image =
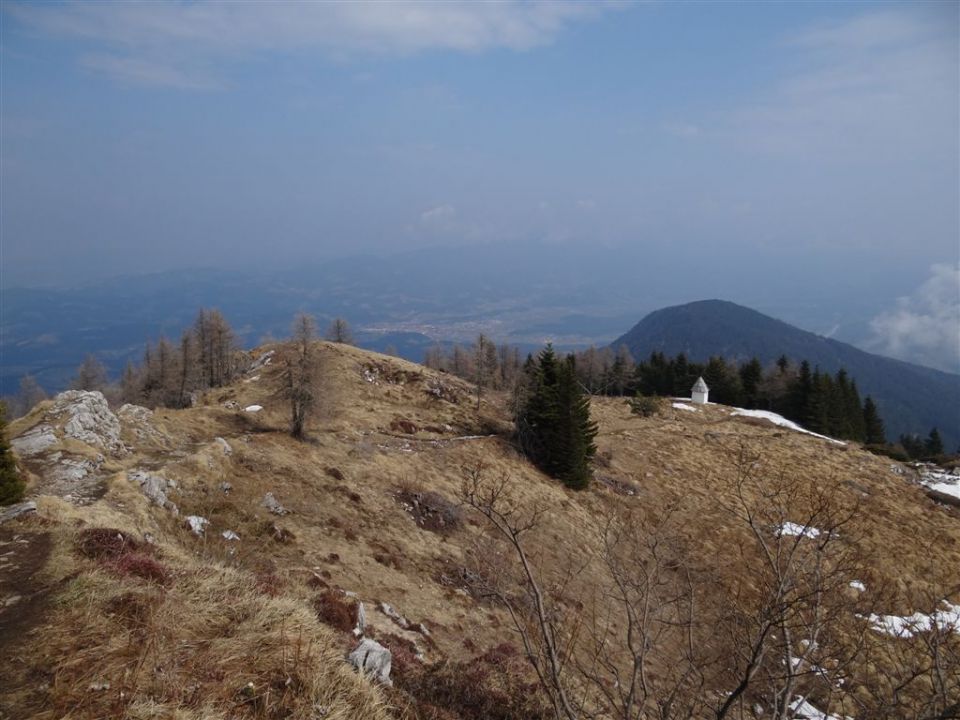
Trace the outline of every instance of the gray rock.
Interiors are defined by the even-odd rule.
[[[263,354],[248,366],[247,373],[253,373],[262,368],[270,364],[275,354],[275,350],[270,350]]]
[[[223,438],[219,436],[215,438],[215,442],[221,447],[225,456],[228,456],[232,454],[232,448],[228,442]]]
[[[166,492],[175,487],[174,483],[161,476],[140,470],[134,470],[127,473],[128,480],[139,484],[142,493],[155,504],[170,510],[178,515],[177,507],[169,498]]]
[[[272,492],[268,492],[264,497],[264,499],[261,503],[263,507],[267,508],[269,512],[280,516],[288,514],[290,512],[277,501]]]
[[[208,519],[198,516],[192,516],[194,515],[185,517],[185,522],[193,534],[199,536],[203,536],[206,528],[210,523]]]
[[[404,629],[410,629],[410,622],[389,604],[381,601],[380,606],[381,612],[396,623],[400,627]]]
[[[0,524],[4,523],[27,513],[36,512],[37,506],[35,502],[31,501],[27,501],[9,506],[0,511]]]
[[[219,489],[226,494],[228,494],[232,491],[233,487],[231,483],[224,481],[219,484]]]
[[[392,653],[373,639],[363,639],[354,651],[349,654],[348,659],[351,663],[355,667],[362,673],[369,676],[387,686],[393,686],[389,676],[392,664]]]
[[[74,390],[61,393],[56,396],[48,414],[54,416],[69,415],[63,426],[64,435],[86,444],[122,454],[125,449],[120,439],[121,426],[117,416],[111,411],[103,394],[97,391],[84,391]]]
[[[103,462],[102,456],[98,456],[95,462],[84,458],[67,458],[59,459],[55,466],[51,468],[47,478],[55,483],[69,485],[79,483],[97,471]]]
[[[221,535],[224,539],[228,541],[239,541],[240,539],[239,535],[235,532],[231,530],[226,530],[221,533]]]
[[[48,424],[41,424],[32,428],[11,441],[11,445],[17,454],[22,457],[29,457],[40,453],[57,444],[58,440],[55,434],[54,428]]]
[[[357,621],[356,626],[353,631],[354,635],[361,638],[364,634],[366,625],[366,617],[364,604],[362,602],[358,602],[357,607]]]

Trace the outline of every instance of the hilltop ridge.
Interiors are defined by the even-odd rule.
[[[850,623],[860,602],[895,616],[932,611],[940,599],[960,603],[954,568],[960,565],[960,514],[934,502],[910,479],[910,470],[848,445],[806,435],[715,405],[664,404],[651,418],[634,415],[623,399],[593,398],[590,408],[600,428],[594,481],[586,492],[573,492],[545,476],[518,454],[512,442],[507,394],[488,393],[478,413],[470,384],[412,363],[343,345],[320,343],[329,394],[304,443],[289,438],[279,376],[280,344],[256,349],[248,372],[232,385],[204,392],[195,406],[183,409],[108,408],[99,393],[67,393],[39,405],[9,427],[37,509],[0,526],[0,542],[13,559],[0,564],[0,649],[12,669],[0,691],[0,709],[30,717],[154,716],[175,712],[182,718],[218,717],[431,718],[474,717],[463,699],[468,682],[480,698],[537,697],[508,613],[478,589],[477,576],[494,557],[513,578],[503,546],[485,544],[484,522],[461,501],[465,474],[480,468],[487,477],[508,478],[516,503],[543,511],[529,542],[544,577],[560,575],[575,561],[578,587],[602,586],[599,531],[610,514],[628,509],[651,534],[669,517],[702,576],[724,587],[743,574],[748,533],[722,505],[746,447],[765,477],[790,476],[804,485],[828,487],[833,498],[858,509],[843,533],[856,546],[863,597],[851,597]],[[394,688],[381,687],[355,674],[343,658],[354,646],[357,601],[365,606],[367,633],[393,651]],[[804,682],[824,708],[840,701],[814,682]],[[783,521],[802,521],[806,501],[798,498]],[[540,717],[527,705],[507,717]],[[15,627],[3,619],[10,611],[18,613]]]
[[[638,361],[657,351],[673,356],[684,352],[691,361],[703,362],[713,355],[742,362],[756,356],[765,367],[771,365],[783,354],[795,363],[805,360],[831,375],[844,367],[857,382],[862,395],[871,395],[878,404],[892,441],[902,433],[917,433],[923,436],[933,427],[937,427],[951,452],[960,442],[960,376],[866,352],[848,344],[803,330],[749,308],[728,301],[711,299],[661,309],[649,314],[610,345],[615,349],[625,344]]]

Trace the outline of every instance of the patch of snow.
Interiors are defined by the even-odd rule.
[[[909,638],[920,632],[925,632],[935,628],[944,631],[951,631],[960,634],[960,605],[954,605],[947,601],[943,601],[944,608],[935,610],[930,615],[918,612],[908,616],[881,615],[871,614],[868,619],[874,630],[897,637]]]
[[[228,541],[239,541],[240,539],[239,535],[235,532],[231,530],[226,530],[221,533],[221,535],[224,539]]]
[[[817,538],[822,533],[819,529],[812,527],[807,527],[791,522],[784,522],[778,529],[778,536],[802,536],[812,538]]]
[[[812,432],[805,429],[796,423],[787,419],[780,415],[769,411],[735,408],[731,415],[757,418],[766,420],[778,426],[782,427],[823,439],[838,445],[846,445],[846,443],[827,436]]]
[[[253,404],[255,405],[250,405],[245,408],[245,412],[252,413],[260,412],[264,408],[260,405]]]
[[[228,442],[223,438],[219,436],[215,438],[215,442],[220,446],[222,450],[224,455],[232,455],[232,448]]]
[[[196,535],[203,536],[206,528],[210,523],[208,519],[198,516],[191,515],[186,517],[185,521],[190,530]]]
[[[854,580],[849,583],[849,587],[850,587],[861,592],[865,591],[866,587],[863,582],[858,580]]]
[[[699,412],[698,409],[690,405],[680,402],[673,402],[672,405],[673,408],[688,411]]]
[[[820,710],[810,703],[802,696],[797,696],[789,706],[792,714],[793,720],[849,720],[849,718],[841,718],[837,716],[830,715]]]
[[[246,383],[259,381],[261,377],[259,374],[252,377],[245,379],[244,382]]]
[[[920,479],[921,484],[928,489],[960,499],[960,473],[943,471],[938,468],[929,467],[920,469],[921,478]]]

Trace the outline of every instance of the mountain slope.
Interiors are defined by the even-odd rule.
[[[755,356],[765,365],[775,362],[781,354],[797,362],[804,359],[832,374],[843,367],[856,379],[861,395],[872,395],[879,406],[891,440],[903,433],[925,434],[933,427],[938,427],[948,449],[952,450],[960,444],[960,376],[865,352],[848,344],[810,333],[746,307],[722,300],[706,300],[662,309],[651,313],[613,343],[614,349],[626,344],[636,359],[644,358],[656,350],[672,356],[683,352],[693,361],[706,361],[711,355],[742,361]]]
[[[466,472],[481,467],[490,479],[506,478],[518,511],[541,510],[525,539],[550,591],[566,577],[576,591],[562,607],[563,615],[604,618],[613,610],[600,559],[602,531],[617,512],[634,512],[641,541],[673,525],[706,597],[698,607],[698,639],[711,650],[723,637],[709,612],[732,606],[726,593],[750,570],[750,531],[721,502],[738,478],[738,453],[753,447],[764,479],[786,468],[805,491],[784,501],[785,519],[802,523],[813,487],[857,511],[838,537],[857,551],[858,564],[839,586],[849,603],[843,621],[859,628],[858,614],[928,612],[943,597],[957,602],[954,569],[960,562],[960,525],[956,509],[938,506],[885,458],[742,416],[716,404],[692,410],[665,406],[655,417],[634,416],[623,399],[593,398],[590,408],[599,425],[597,479],[586,491],[572,492],[538,472],[511,445],[508,395],[489,392],[477,414],[470,384],[398,359],[327,343],[320,345],[330,389],[304,443],[288,436],[281,361],[260,365],[232,386],[208,391],[187,409],[107,408],[99,393],[65,393],[11,424],[10,431],[38,511],[0,526],[0,655],[11,660],[0,684],[0,716],[22,717],[253,718],[396,720],[548,717],[504,708],[503,661],[519,643],[508,612],[486,596],[483,570],[497,569],[511,583],[516,574],[508,549],[487,537],[483,518],[457,503]],[[394,689],[374,686],[353,673],[343,656],[358,643],[350,631],[354,618],[333,612],[358,600],[366,606],[367,633],[393,650]],[[829,696],[809,673],[797,690],[827,707]],[[709,692],[730,687],[723,662],[710,665]],[[11,568],[32,562],[32,581],[13,585]],[[6,612],[24,608],[16,631],[4,634]],[[496,698],[498,715],[476,711],[484,697]],[[530,684],[530,669],[507,666],[514,680]],[[855,580],[867,589],[856,595],[847,584]],[[418,702],[420,713],[405,712],[406,702]],[[535,695],[525,683],[520,697]]]

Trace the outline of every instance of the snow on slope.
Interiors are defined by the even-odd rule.
[[[735,408],[731,415],[758,418],[769,421],[778,426],[817,437],[839,445],[846,445],[846,443],[827,436],[809,431],[794,422],[789,420],[778,414],[769,411]]]
[[[915,633],[928,631],[934,627],[944,630],[950,630],[960,634],[960,605],[954,605],[947,601],[943,601],[943,609],[938,609],[929,614],[918,612],[908,616],[879,615],[871,614],[868,619],[875,630],[897,637],[912,637]]]
[[[931,469],[921,470],[921,483],[927,488],[936,491],[945,495],[949,495],[960,499],[960,475],[956,472],[948,472],[935,468]]]

